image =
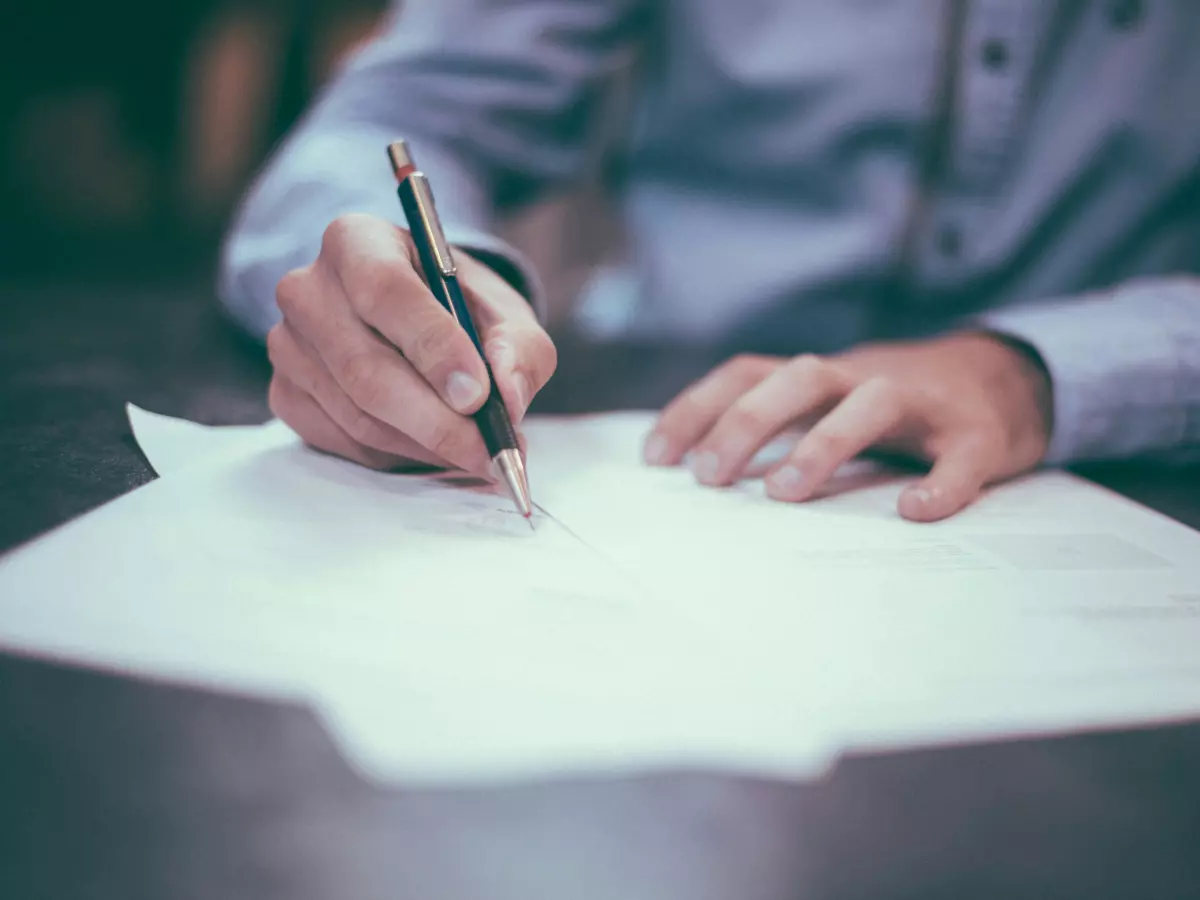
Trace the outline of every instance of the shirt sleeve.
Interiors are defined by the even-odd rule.
[[[1024,343],[1038,353],[1052,380],[1054,424],[1046,462],[1060,464],[1089,460],[1155,456],[1188,459],[1200,458],[1200,280],[1189,277],[1136,280],[1106,291],[1039,305],[998,310],[981,317],[985,328]]]
[[[381,35],[351,61],[281,146],[244,199],[222,250],[218,290],[225,307],[245,327],[261,337],[279,320],[273,292],[283,273],[315,260],[326,225],[339,215],[361,211],[403,224],[385,146],[396,138],[407,138],[422,170],[428,173],[449,240],[489,262],[538,306],[541,297],[535,273],[521,256],[491,233],[497,214],[576,177],[585,165],[594,108],[638,33],[640,0],[407,0],[402,14],[392,13]]]

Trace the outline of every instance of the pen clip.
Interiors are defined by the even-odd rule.
[[[437,213],[432,191],[426,176],[420,171],[409,173],[408,177],[420,214],[420,224],[426,235],[438,268],[443,276],[456,276],[456,265]]]

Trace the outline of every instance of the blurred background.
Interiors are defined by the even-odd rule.
[[[210,274],[220,235],[239,196],[272,147],[355,45],[369,38],[385,5],[381,0],[112,0],[102,3],[11,3],[0,29],[0,202],[4,211],[0,266],[5,274],[24,278]]]
[[[370,40],[388,6],[385,0],[113,0],[104,3],[10,3],[0,33],[0,271],[5,282],[156,282],[162,279],[212,282],[220,241],[237,201],[276,143],[360,43]],[[506,236],[523,248],[546,275],[554,310],[559,314],[593,266],[598,248],[612,244],[612,219],[597,207],[586,217],[565,215],[571,203],[595,202],[596,191],[585,188],[577,196],[550,202],[506,225]]]

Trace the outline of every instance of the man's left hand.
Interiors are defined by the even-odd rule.
[[[1031,353],[985,333],[963,333],[923,342],[866,345],[837,356],[766,357],[743,356],[732,359],[683,392],[663,412],[644,449],[648,463],[675,466],[689,453],[696,478],[703,484],[722,487],[738,480],[756,453],[782,431],[795,427],[808,429],[785,460],[766,474],[767,495],[781,501],[802,501],[813,497],[843,463],[872,447],[932,464],[928,475],[902,491],[897,508],[904,519],[933,522],[956,513],[976,498],[984,485],[1015,476],[1038,465],[1046,451],[1051,428],[1051,387],[1045,370]]]

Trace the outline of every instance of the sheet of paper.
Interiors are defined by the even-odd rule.
[[[895,503],[908,478],[860,463],[843,469],[825,498],[799,506],[773,503],[753,478],[725,491],[700,490],[686,471],[647,469],[615,462],[565,474],[553,484],[552,502],[583,536],[644,583],[690,598],[689,612],[725,638],[732,650],[766,684],[801,684],[815,678],[827,685],[836,714],[822,719],[839,747],[880,747],[1008,734],[1031,734],[1196,716],[1200,709],[1200,534],[1064,472],[1042,472],[989,492],[975,507],[944,523],[920,526],[899,519]]]
[[[126,412],[137,443],[156,473],[161,476],[179,471],[195,463],[207,460],[236,448],[248,448],[258,444],[268,445],[291,440],[287,426],[277,419],[262,426],[207,426],[144,410],[132,404],[126,404]]]
[[[673,600],[672,615],[695,620],[722,638],[739,671],[755,686],[819,685],[824,705],[799,690],[795,699],[838,746],[882,746],[1148,722],[1200,713],[1200,678],[1194,648],[1200,645],[1200,534],[1065,472],[1043,472],[990,491],[968,511],[942,524],[916,525],[898,519],[895,503],[908,478],[860,461],[842,469],[823,499],[798,507],[768,501],[754,477],[724,492],[697,488],[687,471],[650,469],[640,465],[640,443],[653,421],[646,412],[529,424],[537,496],[573,523],[572,527],[658,600]],[[778,445],[759,460],[759,470],[781,451]]]
[[[712,633],[653,599],[599,552],[549,515],[538,514],[533,531],[491,487],[463,480],[377,474],[303,448],[284,428],[205,430],[144,415],[134,421],[152,464],[167,476],[64,527],[0,562],[0,644],[13,649],[161,678],[311,700],[363,771],[377,778],[467,779],[634,767],[717,765],[803,777],[831,758],[820,732],[781,728],[777,703],[744,704],[747,689]],[[202,455],[172,446],[177,437],[182,447],[211,440]]]
[[[898,519],[894,503],[907,478],[860,462],[844,468],[825,498],[801,506],[771,503],[755,478],[722,492],[697,487],[687,472],[641,466],[640,445],[653,416],[639,413],[529,422],[531,480],[536,500],[548,511],[531,534],[494,492],[462,480],[378,475],[303,449],[278,422],[254,429],[211,429],[130,410],[135,434],[162,479],[0,562],[0,641],[21,648],[158,675],[314,699],[355,760],[376,777],[475,778],[626,766],[708,764],[801,777],[821,770],[838,748],[874,748],[1152,722],[1200,713],[1200,672],[1192,662],[1200,633],[1200,534],[1066,474],[1044,472],[991,491],[969,511],[944,524],[914,525]]]

